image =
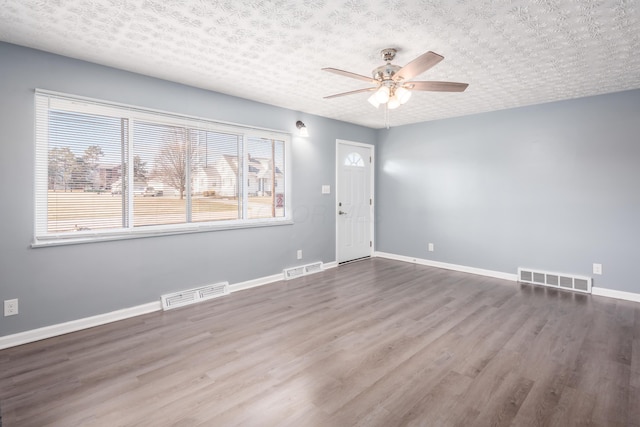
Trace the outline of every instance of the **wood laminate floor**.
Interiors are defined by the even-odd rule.
[[[555,290],[382,259],[370,259],[299,279],[263,286],[185,308],[145,315],[71,334],[0,351],[0,405],[3,427],[24,426],[385,426],[421,425],[426,426],[640,426],[640,304]]]

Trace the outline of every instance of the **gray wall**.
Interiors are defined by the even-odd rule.
[[[603,276],[594,276],[594,286],[640,293],[638,241],[640,237],[640,90],[631,91],[399,127],[379,132],[377,146],[376,195],[377,205],[376,250],[396,254],[515,274],[518,266],[592,276],[592,262],[603,263]],[[428,241],[435,244],[435,252],[427,252]]]
[[[297,265],[296,250],[302,248],[304,255],[302,262],[335,261],[334,189],[335,173],[335,139],[375,143],[376,134],[374,130],[160,80],[0,42],[0,185],[2,197],[0,208],[0,301],[19,297],[20,315],[0,318],[0,336],[90,316],[158,300],[163,293],[224,280],[235,283],[279,273],[285,267]],[[235,230],[32,249],[34,214],[34,146],[33,97],[35,87],[242,124],[295,132],[295,120],[301,119],[306,123],[311,137],[292,139],[293,201],[294,225]],[[321,195],[321,184],[332,184],[332,195]]]
[[[112,311],[157,300],[162,293],[225,280],[235,283],[278,273],[282,268],[299,264],[294,251],[304,249],[304,261],[335,261],[334,193],[336,138],[377,144],[376,199],[376,250],[515,274],[518,266],[590,275],[592,262],[602,262],[604,274],[596,277],[595,285],[640,294],[640,283],[634,270],[640,259],[635,244],[640,234],[640,142],[640,90],[400,127],[378,131],[7,44],[0,45],[0,186],[0,300],[20,298],[20,315],[0,318],[0,336]],[[295,120],[302,119],[310,130],[311,138],[293,138],[293,181],[294,225],[236,230],[33,249],[34,171],[33,89],[40,88],[295,133]],[[320,195],[321,184],[332,184],[332,195]],[[427,253],[427,242],[434,242],[436,251]]]

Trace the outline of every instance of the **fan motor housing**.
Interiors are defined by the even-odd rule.
[[[394,75],[401,69],[401,67],[393,64],[388,63],[378,67],[373,70],[372,75],[375,80],[382,81],[391,80]]]

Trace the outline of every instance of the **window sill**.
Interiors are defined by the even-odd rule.
[[[230,230],[252,228],[291,225],[295,223],[290,219],[277,219],[273,220],[246,222],[231,224],[217,224],[178,226],[159,226],[152,229],[146,228],[135,229],[131,231],[126,231],[95,233],[90,233],[65,237],[48,236],[35,239],[30,248],[38,248],[81,244],[102,242],[167,236]]]

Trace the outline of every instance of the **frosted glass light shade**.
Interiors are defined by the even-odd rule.
[[[400,104],[403,104],[407,102],[411,96],[411,91],[403,87],[398,87],[395,92],[395,96],[397,97]]]
[[[377,99],[377,93],[374,93],[368,98],[368,102],[376,108],[378,108],[380,104]]]
[[[397,108],[400,104],[400,102],[397,97],[396,95],[395,95],[390,98],[389,99],[387,105],[389,109],[393,109]]]
[[[389,95],[390,89],[386,86],[382,86],[375,92],[376,98],[376,100],[381,104],[386,103],[389,99]]]

